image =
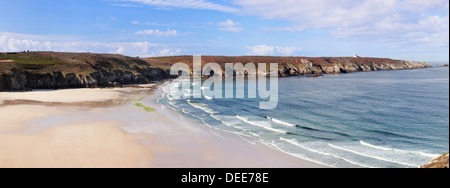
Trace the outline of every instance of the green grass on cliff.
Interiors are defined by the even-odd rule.
[[[48,65],[61,64],[62,62],[56,58],[49,56],[42,56],[36,55],[32,53],[28,53],[26,54],[0,54],[0,59],[5,60],[11,60],[18,64],[37,65]]]

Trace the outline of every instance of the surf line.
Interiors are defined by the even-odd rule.
[[[172,66],[170,72],[171,76],[179,76],[171,84],[169,95],[176,100],[180,99],[191,98],[199,99],[203,97],[209,100],[226,98],[227,99],[238,98],[240,99],[245,98],[245,77],[247,77],[247,92],[248,98],[255,99],[261,99],[259,109],[269,110],[274,109],[278,106],[278,63],[270,63],[270,71],[267,73],[267,68],[265,63],[258,63],[257,66],[253,63],[247,63],[245,66],[241,63],[225,63],[225,72],[218,63],[207,63],[202,67],[202,55],[193,55],[193,67],[192,71],[187,63],[177,63]],[[225,88],[223,85],[223,77],[225,77]],[[203,83],[201,78],[207,78]],[[188,95],[183,91],[189,91]],[[267,80],[269,76],[269,86]]]

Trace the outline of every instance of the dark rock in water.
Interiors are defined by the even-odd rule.
[[[438,67],[449,67],[449,65],[447,64],[443,64],[445,65],[435,66]]]
[[[434,159],[429,163],[421,167],[422,168],[449,168],[449,153],[447,153],[435,159]]]

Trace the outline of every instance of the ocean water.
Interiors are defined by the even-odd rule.
[[[165,92],[157,102],[169,106],[213,130],[220,130],[238,135],[250,143],[262,143],[275,149],[293,156],[318,163],[329,167],[346,168],[415,168],[427,163],[432,159],[449,151],[449,68],[432,68],[415,70],[393,71],[365,72],[337,75],[329,75],[319,78],[293,77],[279,79],[279,100],[278,107],[273,110],[259,110],[259,99],[194,99],[190,98],[177,100],[173,100],[167,93],[172,85],[166,84],[163,88]],[[190,90],[186,90],[186,96],[190,96]]]

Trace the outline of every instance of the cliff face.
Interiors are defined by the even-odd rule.
[[[280,77],[291,76],[308,75],[315,76],[325,74],[336,74],[356,72],[367,71],[392,70],[399,70],[425,68],[431,68],[432,66],[426,63],[415,62],[409,61],[395,60],[384,58],[362,58],[340,57],[272,57],[250,56],[237,57],[215,56],[202,56],[202,64],[213,62],[217,63],[224,68],[226,63],[279,63],[279,68],[278,72]],[[164,67],[169,68],[171,64],[182,62],[182,63],[186,63],[192,67],[192,63],[193,59],[192,56],[179,56],[175,57],[165,57],[145,58],[144,60]]]
[[[120,55],[106,54],[76,53],[36,52],[24,53],[0,53],[0,91],[5,90],[55,89],[64,88],[71,88],[114,87],[127,84],[146,84],[153,81],[166,79],[170,77],[169,72],[172,65],[176,63],[183,62],[192,67],[193,56],[160,57],[140,59]],[[425,63],[387,59],[385,58],[356,58],[344,57],[340,58],[334,57],[327,58],[293,57],[272,57],[250,56],[238,57],[216,56],[202,56],[202,64],[213,62],[217,63],[224,68],[226,63],[279,63],[279,68],[278,72],[280,77],[305,75],[310,76],[316,76],[324,74],[336,74],[366,71],[393,70],[413,69],[422,68],[430,68],[431,66]]]
[[[288,63],[283,64],[283,67],[279,69],[279,75],[283,77],[286,76],[311,75],[334,74],[371,71],[390,70],[405,70],[410,69],[431,68],[432,66],[426,63],[407,61],[385,59],[365,58],[326,58],[322,59],[326,62],[321,62],[316,59],[305,59],[307,58],[301,60],[301,63],[294,64]]]
[[[129,84],[147,84],[153,81],[162,80],[168,78],[166,73],[160,69],[152,69],[150,70],[145,70],[145,72],[136,74],[131,72],[98,70],[100,71],[86,75],[71,73],[64,75],[60,72],[42,74],[19,70],[14,70],[12,74],[2,74],[0,78],[0,90],[19,90],[42,89],[80,88],[114,87]]]
[[[114,87],[127,84],[147,84],[153,81],[166,79],[169,77],[166,71],[152,66],[146,62],[136,58],[117,55],[95,54],[54,53],[52,52],[41,52],[37,53],[22,53],[10,55],[3,55],[3,58],[12,58],[14,62],[3,62],[0,66],[0,91],[5,90],[19,90],[44,89],[77,88]],[[47,57],[50,61],[46,61]]]

